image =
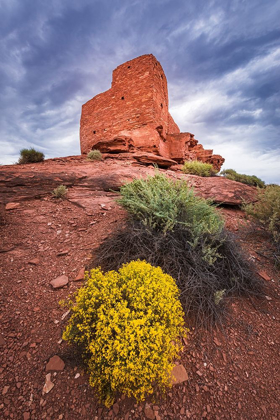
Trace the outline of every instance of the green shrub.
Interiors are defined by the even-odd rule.
[[[96,149],[92,150],[87,154],[87,159],[90,160],[94,161],[98,161],[102,160],[102,155],[100,151]]]
[[[23,164],[40,162],[44,160],[44,156],[45,157],[43,153],[35,150],[34,148],[29,148],[31,149],[22,149],[20,152],[20,157],[18,161],[18,164]]]
[[[123,207],[137,219],[141,221],[144,225],[157,231],[167,232],[169,230],[173,230],[175,226],[179,226],[183,229],[189,229],[193,235],[193,241],[196,242],[197,238],[206,234],[214,235],[222,230],[224,223],[214,207],[210,205],[210,202],[195,195],[193,191],[189,188],[187,182],[183,181],[174,181],[161,174],[157,174],[153,177],[149,177],[145,180],[141,179],[136,180],[121,187],[120,192],[122,197],[118,201]]]
[[[86,285],[78,290],[74,301],[67,302],[73,312],[69,323],[63,334],[63,339],[76,344],[80,347],[90,375],[90,385],[96,388],[101,399],[107,407],[113,403],[116,392],[120,392],[128,396],[133,396],[139,401],[144,399],[147,394],[152,394],[155,386],[163,390],[171,386],[170,375],[174,362],[181,348],[181,342],[179,337],[185,334],[182,308],[178,298],[179,293],[174,280],[160,269],[152,266],[144,261],[134,261],[121,267],[119,272],[113,271],[104,273],[97,269],[93,269],[87,277]]]
[[[236,170],[231,169],[227,169],[222,171],[219,173],[228,179],[243,183],[252,186],[263,188],[265,187],[265,182],[263,181],[259,178],[254,175],[250,176],[251,175],[240,174],[235,171]]]
[[[197,175],[203,177],[207,177],[214,176],[218,171],[215,170],[211,164],[205,163],[198,161],[186,161],[184,164],[182,171],[187,174]]]
[[[59,186],[53,190],[52,195],[53,193],[54,198],[65,198],[66,194],[67,196],[68,191],[67,187],[65,185],[61,185]]]
[[[271,233],[275,242],[278,243],[280,242],[280,185],[271,185],[273,186],[268,186],[264,189],[258,189],[258,200],[256,203],[246,204],[243,207],[247,215],[253,217],[253,219],[259,222],[266,229]]]

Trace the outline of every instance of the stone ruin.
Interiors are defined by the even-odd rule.
[[[121,158],[132,157],[143,163],[156,163],[161,167],[166,167],[189,160],[196,160],[212,164],[215,169],[220,170],[224,160],[220,155],[215,155],[212,150],[205,150],[201,144],[195,139],[193,134],[186,132],[181,133],[179,128],[168,111],[168,97],[167,80],[161,65],[152,54],[140,56],[119,66],[113,71],[112,87],[108,90],[94,97],[82,106],[80,133],[81,154],[86,154],[93,149],[97,149],[104,153],[112,154]]]

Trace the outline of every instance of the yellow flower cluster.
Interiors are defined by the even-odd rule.
[[[95,387],[102,401],[108,406],[112,404],[117,391],[129,396],[133,396],[139,401],[144,399],[146,395],[152,393],[155,385],[163,390],[171,385],[170,374],[174,360],[181,349],[181,338],[185,333],[182,308],[178,298],[179,292],[173,278],[162,272],[161,268],[152,266],[144,261],[133,261],[116,271],[104,273],[99,269],[93,269],[87,276],[87,284],[77,292],[75,302],[69,302],[73,314],[63,334],[63,339],[80,345],[90,373],[90,384]]]

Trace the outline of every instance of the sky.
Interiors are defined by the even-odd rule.
[[[43,152],[46,158],[67,156],[80,154],[79,127],[82,104],[98,94],[110,88],[113,68],[142,54],[153,54],[163,66],[168,82],[170,112],[182,131],[192,132],[205,149],[212,149],[226,159],[223,169],[234,169],[241,173],[258,176],[267,183],[280,183],[280,0],[51,0],[0,0],[0,164],[8,164],[17,162],[21,148],[33,147]]]

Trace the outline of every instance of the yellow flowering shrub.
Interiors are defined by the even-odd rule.
[[[69,301],[72,315],[63,334],[63,339],[81,346],[90,376],[90,385],[96,388],[100,398],[108,407],[113,403],[116,392],[120,392],[128,396],[133,396],[139,401],[143,400],[147,394],[152,394],[155,386],[163,390],[171,386],[170,375],[174,361],[182,347],[180,337],[185,334],[183,315],[183,311],[178,298],[179,292],[174,280],[171,276],[163,273],[161,268],[152,266],[144,261],[138,260],[125,264],[118,271],[111,271],[104,273],[99,269],[92,269],[87,275],[86,285],[78,290],[75,297],[75,301]]]

